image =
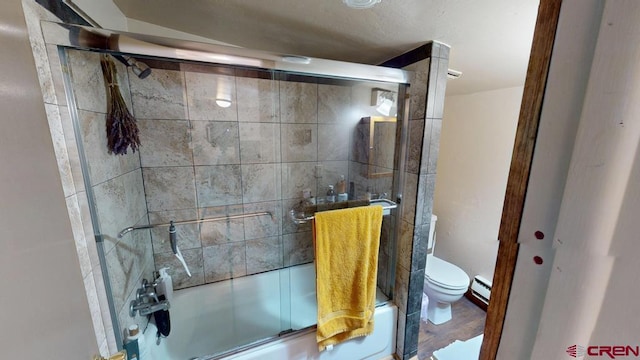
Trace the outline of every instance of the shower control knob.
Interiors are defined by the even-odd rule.
[[[146,290],[146,289],[150,288],[154,288],[158,285],[156,281],[155,281],[151,283],[146,279],[143,279],[141,284],[141,288]]]

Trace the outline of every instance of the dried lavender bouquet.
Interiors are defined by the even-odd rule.
[[[127,154],[127,149],[130,147],[134,154],[140,145],[139,132],[135,118],[131,115],[121,94],[117,80],[117,73],[115,64],[109,55],[103,54],[101,57],[101,66],[108,92],[108,106],[106,118],[106,129],[108,152],[111,154],[122,155]]]

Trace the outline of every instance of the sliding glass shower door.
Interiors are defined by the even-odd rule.
[[[117,70],[117,84],[106,84],[100,65],[100,52],[60,48],[61,60],[67,78],[69,106],[97,241],[117,335],[133,323],[145,328],[150,318],[129,312],[130,304],[137,299],[143,278],[153,281],[155,271],[168,266],[175,290],[171,308],[172,334],[162,341],[169,343],[188,334],[189,344],[175,345],[193,357],[225,353],[316,324],[315,272],[313,240],[310,221],[294,221],[290,212],[308,203],[323,204],[330,185],[337,191],[337,200],[394,199],[401,186],[398,182],[402,121],[398,116],[398,99],[404,97],[405,84],[344,78],[280,70],[187,61],[131,53],[127,54],[152,69],[144,79],[122,60],[121,53],[108,52]],[[110,107],[109,86],[117,86],[128,109],[136,119],[140,140],[139,150],[119,156],[108,153],[105,120]],[[391,299],[395,266],[395,210],[390,210],[384,217],[378,265],[378,302]],[[176,242],[172,245],[167,227],[157,225],[176,222]],[[177,245],[186,263],[182,264],[173,245]],[[122,234],[127,227],[146,227]]]

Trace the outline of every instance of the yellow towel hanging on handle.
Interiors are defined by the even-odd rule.
[[[336,344],[352,338],[371,334],[373,330],[373,315],[375,308],[378,251],[382,221],[382,206],[366,206],[361,207],[329,211],[316,213],[313,225],[316,262],[316,275],[318,311],[317,340],[320,352],[327,346]]]

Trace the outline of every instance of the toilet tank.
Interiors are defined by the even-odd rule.
[[[429,232],[428,245],[427,252],[431,254],[435,245],[435,229],[437,220],[437,216],[434,214],[432,214]]]

